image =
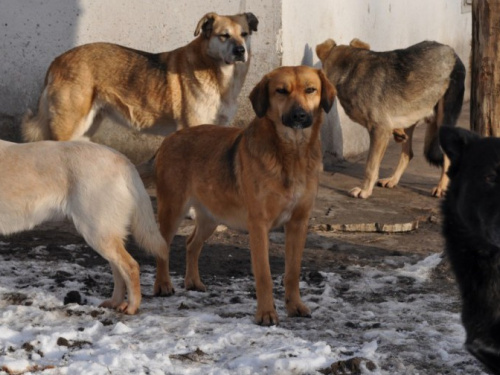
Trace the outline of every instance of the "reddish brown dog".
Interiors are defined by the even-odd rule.
[[[336,91],[321,70],[300,66],[279,68],[264,76],[250,94],[250,99],[257,116],[246,129],[203,126],[181,130],[169,136],[163,141],[155,160],[158,212],[161,233],[169,244],[190,205],[196,210],[196,226],[187,241],[185,287],[191,290],[206,291],[200,279],[198,261],[203,244],[211,235],[219,223],[249,232],[252,264],[256,285],[257,302],[256,323],[264,325],[278,324],[278,316],[275,310],[268,247],[268,232],[273,228],[284,225],[286,235],[284,280],[286,308],[289,316],[310,317],[310,310],[301,300],[299,286],[301,260],[306,238],[310,213],[317,193],[319,173],[322,167],[322,157],[319,134],[324,111],[328,112],[332,106]],[[167,261],[158,259],[157,278],[155,284],[155,294],[168,294],[172,289]]]

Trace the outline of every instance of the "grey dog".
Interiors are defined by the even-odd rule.
[[[349,193],[352,197],[367,198],[371,195],[378,178],[380,164],[392,134],[396,141],[402,141],[402,150],[398,165],[392,176],[378,181],[379,185],[390,188],[396,186],[413,156],[412,145],[412,134],[417,123],[423,121],[427,123],[424,151],[425,156],[431,164],[442,166],[442,173],[439,183],[432,191],[432,195],[439,197],[443,196],[449,181],[446,172],[450,162],[439,149],[438,130],[439,126],[455,126],[460,113],[463,100],[465,75],[466,71],[463,63],[451,47],[432,41],[424,41],[404,49],[382,52],[371,51],[369,45],[357,39],[352,40],[350,45],[338,45],[330,39],[316,46],[316,52],[330,81],[336,86],[340,103],[349,117],[366,128],[371,139],[362,187],[355,187]]]

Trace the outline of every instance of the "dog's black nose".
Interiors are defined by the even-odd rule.
[[[301,108],[299,108],[293,112],[292,117],[292,118],[294,122],[303,123],[307,118],[308,114]]]
[[[296,105],[285,115],[283,117],[283,123],[285,126],[297,129],[310,127],[312,123],[312,117],[310,113],[309,113],[300,106]]]
[[[245,53],[245,47],[241,45],[238,45],[233,48],[233,54],[236,56],[243,56]]]

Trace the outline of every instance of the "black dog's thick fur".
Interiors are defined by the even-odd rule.
[[[444,217],[443,232],[446,242],[446,250],[460,290],[462,301],[462,322],[467,333],[466,348],[495,374],[500,374],[500,138],[482,138],[471,132],[459,128],[441,127],[439,137],[442,148],[451,161],[451,166],[448,171],[450,182],[442,207]]]

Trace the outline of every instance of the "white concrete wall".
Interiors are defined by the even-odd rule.
[[[35,109],[47,68],[54,57],[77,45],[97,41],[108,41],[152,52],[167,51],[183,45],[193,39],[193,33],[198,20],[207,12],[214,11],[224,15],[250,11],[259,18],[259,31],[252,36],[253,57],[246,83],[240,96],[240,106],[235,124],[242,125],[253,115],[247,96],[251,89],[265,73],[282,64],[289,65],[305,64],[321,67],[314,52],[316,44],[333,37],[338,43],[348,43],[354,36],[370,43],[373,50],[387,50],[405,47],[427,38],[449,44],[455,48],[468,67],[471,32],[471,13],[461,14],[461,0],[217,0],[131,0],[126,2],[118,0],[1,0],[0,5],[0,131],[2,133],[2,116],[18,119],[27,108]],[[368,144],[366,131],[346,117],[339,105],[328,115],[322,134],[326,159],[348,157],[366,150]],[[126,141],[133,148],[137,139],[147,138],[122,128],[118,131],[109,124],[110,138],[125,135]],[[141,142],[137,148],[143,147]]]
[[[452,46],[468,68],[471,48],[472,24],[471,12],[462,13],[462,0],[309,0],[283,1],[283,65],[303,64],[321,66],[315,53],[315,46],[328,38],[332,38],[339,44],[347,44],[355,37],[371,44],[371,49],[381,51],[403,48],[424,40],[433,40]],[[359,125],[348,119],[341,107],[337,105],[338,113],[334,110],[328,117],[328,125],[323,132],[323,144],[329,150],[334,150],[335,157],[341,155],[347,157],[358,154],[366,149],[368,144],[368,133]],[[469,89],[464,100],[469,100]]]
[[[133,0],[129,1],[113,0],[1,0],[0,8],[0,137],[13,140],[19,140],[18,127],[21,115],[29,108],[35,111],[48,65],[54,58],[72,47],[90,42],[103,41],[121,44],[133,48],[153,52],[169,51],[184,45],[193,40],[197,23],[206,13],[233,14],[252,11],[259,20],[258,31],[252,35],[252,59],[246,83],[241,92],[235,124],[240,126],[254,116],[248,97],[250,90],[265,73],[280,65],[282,56],[277,52],[277,41],[281,28],[281,1],[249,0],[212,0],[206,1],[192,0],[188,1],[170,0]],[[160,137],[141,134],[126,127],[120,126],[112,119],[106,118],[92,140],[109,145],[124,153],[136,163],[150,157],[161,141]]]
[[[252,36],[253,58],[247,81],[251,84],[255,83],[262,73],[279,65],[281,60],[276,51],[275,41],[281,27],[281,1],[247,0],[220,0],[198,1],[160,0],[135,0],[131,1],[109,0],[18,0],[12,1],[2,0],[0,6],[0,112],[15,114],[23,113],[27,108],[35,108],[46,70],[54,57],[75,46],[95,41],[108,41],[151,52],[167,51],[185,45],[194,38],[193,34],[198,21],[205,13],[214,11],[220,14],[234,14],[242,12],[253,12],[259,19],[259,31]],[[245,87],[244,95],[250,91],[250,87]]]

